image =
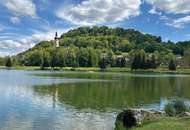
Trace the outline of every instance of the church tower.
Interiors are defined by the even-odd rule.
[[[55,47],[59,47],[60,45],[59,44],[59,40],[58,33],[56,31],[54,41]]]

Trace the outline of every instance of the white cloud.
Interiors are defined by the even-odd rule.
[[[160,20],[164,20],[165,21],[170,20],[170,18],[164,15],[161,15],[160,18]]]
[[[33,4],[32,0],[1,0],[1,3],[10,11],[16,16],[28,16],[34,18],[36,18],[37,17],[36,12],[36,7],[34,3]]]
[[[169,14],[185,14],[190,13],[190,0],[145,0],[145,1],[153,6],[152,11],[153,9],[155,13],[156,12],[158,11],[158,12],[162,11]]]
[[[155,10],[157,9],[152,8],[149,12],[149,13],[154,14],[161,15],[162,13],[158,11]]]
[[[48,28],[48,31],[44,32],[40,31],[34,31],[34,34],[33,32],[32,36],[25,38],[27,41],[32,41],[38,43],[38,42],[47,40],[48,41],[54,39],[55,33],[56,32],[58,32],[58,35],[60,35],[70,30],[72,28],[64,29],[58,29]]]
[[[0,41],[0,48],[3,49],[16,48],[17,48],[21,47],[21,43],[11,40],[2,40],[4,41]]]
[[[140,14],[140,10],[141,0],[86,0],[77,5],[72,6],[71,8],[67,9],[64,7],[60,7],[56,12],[57,17],[68,21],[78,25],[91,25],[104,23],[109,22],[116,22],[123,21],[127,19],[131,16],[136,16]]]
[[[21,51],[22,44],[16,41],[12,40],[1,40],[0,43],[0,56],[4,56],[13,55],[20,51]]]
[[[53,28],[49,29],[51,31],[43,32],[39,31],[35,31],[31,36],[23,36],[23,38],[19,39],[19,38],[14,40],[7,40],[3,38],[2,41],[0,37],[0,41],[0,55],[4,55],[3,56],[7,55],[11,55],[19,53],[28,49],[32,47],[37,43],[41,42],[42,41],[49,41],[54,39],[55,33],[56,32],[61,35],[62,34],[66,32],[71,29],[51,29]],[[0,35],[1,38],[1,36],[5,37],[6,39],[6,35],[4,36],[5,35]],[[8,37],[10,39],[9,34]],[[2,54],[2,50],[4,51]]]
[[[13,24],[17,24],[20,23],[20,19],[17,17],[11,17],[10,20]]]
[[[173,22],[167,23],[167,25],[177,28],[183,28],[186,26],[184,25],[190,23],[190,16],[184,16],[186,17],[182,17],[172,21]]]
[[[7,56],[14,55],[14,53],[4,52],[5,51],[0,51],[0,56],[2,57]]]
[[[152,9],[148,12],[152,14],[156,14],[160,15],[160,20],[162,20],[164,21],[166,25],[171,26],[177,28],[184,28],[186,23],[187,24],[190,23],[190,16],[188,15],[190,12],[190,0],[144,0],[148,3],[152,5]],[[180,14],[187,15],[185,16],[180,18],[174,19],[171,18],[166,16],[167,15],[163,15],[163,13],[170,14],[175,14],[173,15]]]
[[[176,19],[173,19],[164,15],[162,15],[161,17],[160,15],[160,20],[164,21],[166,25],[177,28],[184,28],[186,24],[190,23],[190,16],[181,17]]]

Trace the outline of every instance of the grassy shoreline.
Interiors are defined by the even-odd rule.
[[[127,72],[136,73],[134,72],[141,73],[145,72],[149,73],[147,72],[154,73],[162,73],[183,74],[190,74],[190,69],[177,69],[177,71],[170,71],[166,68],[164,68],[164,67],[153,70],[149,69],[150,70],[139,70],[133,71],[129,68],[121,68],[113,67],[109,67],[102,72]],[[59,67],[53,69],[50,67],[46,68],[45,67],[44,71],[91,71],[98,72],[103,71],[100,68],[96,67],[80,67],[76,68],[68,67],[59,68]],[[0,66],[0,69],[4,69],[19,70],[29,70],[31,71],[42,70],[41,67],[35,66],[14,66],[10,68],[8,68],[4,66]]]
[[[143,125],[135,128],[130,129],[133,130],[190,130],[190,118],[185,118],[169,117],[164,117],[150,121],[149,119],[149,121],[145,121]]]

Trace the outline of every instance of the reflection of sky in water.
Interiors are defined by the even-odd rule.
[[[52,129],[59,130],[113,130],[115,118],[119,110],[110,110],[105,112],[100,112],[96,110],[89,109],[85,109],[79,110],[72,106],[64,103],[60,103],[57,99],[53,99],[52,95],[44,95],[46,96],[36,94],[31,86],[38,85],[43,85],[65,83],[91,82],[106,81],[102,79],[98,80],[88,79],[79,79],[73,78],[73,79],[57,77],[49,77],[35,76],[31,74],[40,73],[46,74],[53,73],[59,74],[61,72],[46,72],[18,71],[12,71],[0,70],[0,124],[0,129],[3,130],[54,130]],[[168,101],[166,96],[166,98],[161,98],[158,102],[151,104],[143,105],[144,108],[149,109],[154,109],[163,110],[164,106]],[[161,75],[155,75],[149,74],[145,75],[139,74],[124,74],[120,73],[114,76],[116,76],[147,77],[158,77]],[[161,77],[189,77],[186,75],[171,75],[165,74]],[[85,72],[77,72],[80,74],[89,74]],[[72,73],[76,73],[74,72],[66,72],[63,74]],[[106,73],[105,75],[110,75],[110,73]]]
[[[32,88],[33,85],[44,85],[61,83],[84,82],[89,81],[87,82],[101,81],[99,80],[77,79],[47,78],[49,77],[37,77],[30,75],[36,72],[22,71],[4,71],[0,70],[0,93],[1,91],[0,98],[1,99],[0,106],[0,129],[3,130],[51,130],[55,129],[64,130],[87,130],[91,129],[96,130],[109,130],[114,128],[114,124],[115,116],[113,113],[101,113],[94,111],[90,110],[82,111],[78,111],[71,106],[67,106],[64,104],[54,104],[54,101],[51,96],[45,96],[45,97],[34,94]]]
[[[103,113],[93,112],[90,110],[83,112],[78,112],[68,106],[57,107],[53,109],[52,108],[51,103],[52,105],[51,99],[44,102],[40,101],[40,102],[36,101],[40,99],[31,99],[29,98],[25,99],[18,98],[20,99],[14,98],[16,99],[7,100],[10,102],[6,103],[0,103],[1,108],[0,115],[1,115],[0,122],[0,129],[3,130],[36,130],[51,130],[55,129],[64,130],[87,130],[91,129],[96,130],[108,130],[113,129],[114,119],[115,119],[115,115],[107,113]],[[31,100],[35,100],[35,101],[31,101]]]
[[[54,107],[54,102],[52,98],[53,97],[43,97],[35,95],[33,95],[31,91],[27,91],[23,90],[24,91],[16,91],[13,93],[7,93],[1,94],[0,99],[4,99],[0,101],[0,129],[3,130],[51,130],[55,129],[62,130],[87,130],[91,129],[96,130],[110,130],[114,128],[114,122],[116,114],[110,113],[101,113],[96,111],[90,110],[78,111],[71,106],[68,106],[64,104],[61,104],[57,103]]]

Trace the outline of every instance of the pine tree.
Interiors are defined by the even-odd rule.
[[[140,68],[140,59],[141,59],[139,54],[135,54],[133,61],[131,65],[131,68],[132,70],[136,70]]]
[[[170,71],[176,71],[176,65],[173,59],[171,59],[169,63],[169,66],[168,67]]]
[[[146,61],[145,56],[144,54],[141,58],[141,64],[140,62],[141,67],[140,68],[142,69],[146,69]]]
[[[135,55],[131,65],[131,70],[136,70],[136,68],[137,56]]]
[[[122,57],[121,60],[121,67],[126,67],[126,61],[125,57]]]
[[[108,64],[107,60],[104,56],[99,62],[99,66],[102,70],[106,69],[106,68]]]
[[[152,64],[151,65],[151,60],[147,59],[146,63],[146,67],[144,68],[149,69],[150,69]]]
[[[150,68],[152,69],[156,69],[157,67],[156,62],[156,58],[154,54],[153,53],[151,60],[151,64]]]
[[[8,57],[5,65],[7,67],[12,67],[12,62],[11,57]]]

